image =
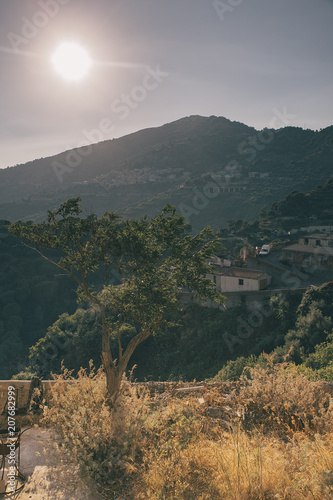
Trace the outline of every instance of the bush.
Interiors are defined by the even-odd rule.
[[[333,393],[333,387],[329,387],[322,382],[310,382],[307,377],[298,371],[296,366],[290,363],[273,364],[273,360],[268,357],[268,364],[265,368],[259,365],[249,369],[247,373],[240,377],[238,385],[234,390],[231,404],[236,414],[240,417],[242,426],[247,430],[259,427],[265,432],[272,432],[283,437],[291,436],[295,431],[302,430],[309,434],[321,433],[331,429],[333,421],[333,416],[330,410],[330,400]]]
[[[327,336],[327,341],[320,344],[316,345],[315,352],[308,355],[304,362],[299,368],[301,371],[305,371],[312,379],[316,380],[321,379],[329,382],[333,382],[333,332]]]
[[[89,372],[82,369],[76,378],[72,377],[72,373],[63,368],[61,375],[55,375],[56,382],[53,388],[49,406],[44,409],[44,424],[55,428],[64,444],[68,456],[79,464],[83,477],[97,484],[109,498],[114,498],[113,494],[120,492],[127,498],[134,483],[139,482],[139,474],[143,467],[148,466],[146,458],[152,446],[160,455],[169,456],[186,449],[187,445],[194,440],[198,433],[200,426],[199,418],[195,414],[193,409],[176,403],[155,408],[146,391],[126,381],[123,382],[122,390],[115,407],[111,408],[106,404],[105,375],[101,369],[96,372],[91,363]]]
[[[239,379],[243,374],[245,370],[249,370],[250,367],[254,367],[258,362],[258,358],[252,355],[248,357],[242,357],[244,356],[239,357],[235,360],[231,360],[227,362],[212,380],[213,382],[217,382],[234,381]]]
[[[55,428],[63,442],[69,456],[78,463],[84,477],[92,480],[110,494],[125,488],[125,479],[129,484],[136,473],[136,465],[140,457],[141,440],[145,441],[142,434],[142,422],[146,415],[146,402],[144,393],[140,398],[128,383],[125,386],[116,408],[110,408],[106,403],[105,376],[101,369],[95,371],[91,364],[89,372],[82,369],[75,380],[67,369],[63,369],[62,374],[55,376],[56,382],[52,390],[52,394],[49,406],[44,409],[44,423]]]
[[[49,406],[45,411],[44,422],[58,430],[68,454],[79,463],[84,477],[93,481],[99,486],[103,499],[123,498],[128,500],[273,500],[280,498],[286,500],[320,500],[333,498],[333,437],[330,429],[331,419],[328,407],[329,396],[321,385],[311,383],[290,365],[274,366],[267,360],[267,369],[258,366],[249,369],[248,377],[243,376],[238,383],[220,385],[214,384],[201,389],[200,399],[196,391],[165,392],[150,395],[142,386],[125,381],[116,407],[110,409],[105,402],[104,377],[102,371],[81,371],[75,380],[66,369],[57,379]],[[234,424],[232,432],[224,429],[223,420],[207,416],[206,409],[212,405],[221,405],[221,411],[233,414]],[[288,420],[298,412],[312,410],[315,428],[305,425],[300,433]]]

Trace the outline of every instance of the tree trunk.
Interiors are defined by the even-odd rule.
[[[110,370],[106,371],[106,378],[107,398],[106,400],[108,405],[111,407],[113,406],[120,392],[121,385],[123,374],[125,372],[120,372],[118,367],[112,362]]]
[[[137,335],[130,341],[122,358],[118,366],[117,367],[112,358],[109,340],[109,336],[107,331],[103,329],[102,352],[102,360],[104,369],[106,374],[107,402],[110,407],[113,406],[119,394],[123,376],[127,368],[129,360],[135,349],[142,341],[149,337],[150,333],[149,331],[144,331]]]
[[[112,358],[109,339],[109,335],[107,329],[103,328],[102,345],[102,361],[106,376],[107,400],[108,405],[112,407],[119,393],[121,384],[122,374],[120,374],[118,368]]]

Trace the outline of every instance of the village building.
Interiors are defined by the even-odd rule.
[[[216,256],[206,260],[206,262],[211,268],[211,272],[207,273],[206,277],[214,282],[216,291],[222,295],[225,299],[224,303],[220,306],[208,299],[204,304],[208,307],[220,307],[220,309],[227,309],[237,307],[244,307],[254,311],[259,309],[268,304],[272,296],[287,296],[297,294],[302,294],[307,290],[308,286],[300,286],[303,280],[289,270],[286,283],[285,269],[276,265],[268,263],[263,260],[252,257],[248,257],[247,266],[243,268],[241,261],[230,256],[225,255],[220,258]],[[181,299],[184,302],[196,302],[193,292],[189,289],[182,288]]]
[[[226,297],[226,301],[221,308],[230,308],[240,306],[245,306],[249,308],[258,307],[258,304],[262,304],[265,300],[269,300],[269,297],[277,292],[266,289],[271,285],[272,279],[271,275],[262,270],[249,269],[245,267],[236,267],[232,266],[227,268],[223,267],[216,269],[215,274],[208,274],[207,277],[215,282],[216,291]],[[207,306],[214,307],[213,302],[207,301]]]
[[[230,268],[213,276],[213,279],[216,284],[216,290],[221,293],[228,292],[254,292],[266,289],[271,283],[271,276],[265,272],[245,268],[231,267]]]
[[[321,234],[314,234],[300,237],[298,243],[285,247],[282,252],[282,260],[305,267],[315,267],[321,269],[333,269],[333,235]]]

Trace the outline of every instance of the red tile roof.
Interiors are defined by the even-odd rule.
[[[264,272],[245,268],[230,267],[227,271],[221,273],[222,275],[232,277],[250,279],[258,279],[265,274]]]

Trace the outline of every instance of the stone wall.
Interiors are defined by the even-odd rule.
[[[0,415],[2,414],[6,406],[8,393],[8,387],[11,386],[15,387],[16,391],[16,409],[20,410],[26,407],[28,402],[31,381],[21,380],[2,380],[0,383]],[[50,388],[54,382],[53,380],[42,380],[44,396],[47,398],[47,393],[49,392]]]
[[[215,384],[204,382],[189,382],[185,383],[181,382],[148,382],[144,383],[135,383],[139,390],[142,389],[147,389],[151,395],[153,395],[165,392],[169,392],[173,395],[183,393],[185,394],[187,391],[202,392],[207,386],[212,387],[217,384]],[[30,380],[0,380],[0,416],[6,407],[8,391],[8,387],[11,386],[15,387],[16,391],[16,409],[21,410],[27,407],[31,382]],[[46,400],[48,399],[48,395],[52,386],[56,382],[53,380],[42,380],[43,388],[43,395]],[[71,383],[68,381],[64,383]],[[219,382],[217,385],[221,385]]]

